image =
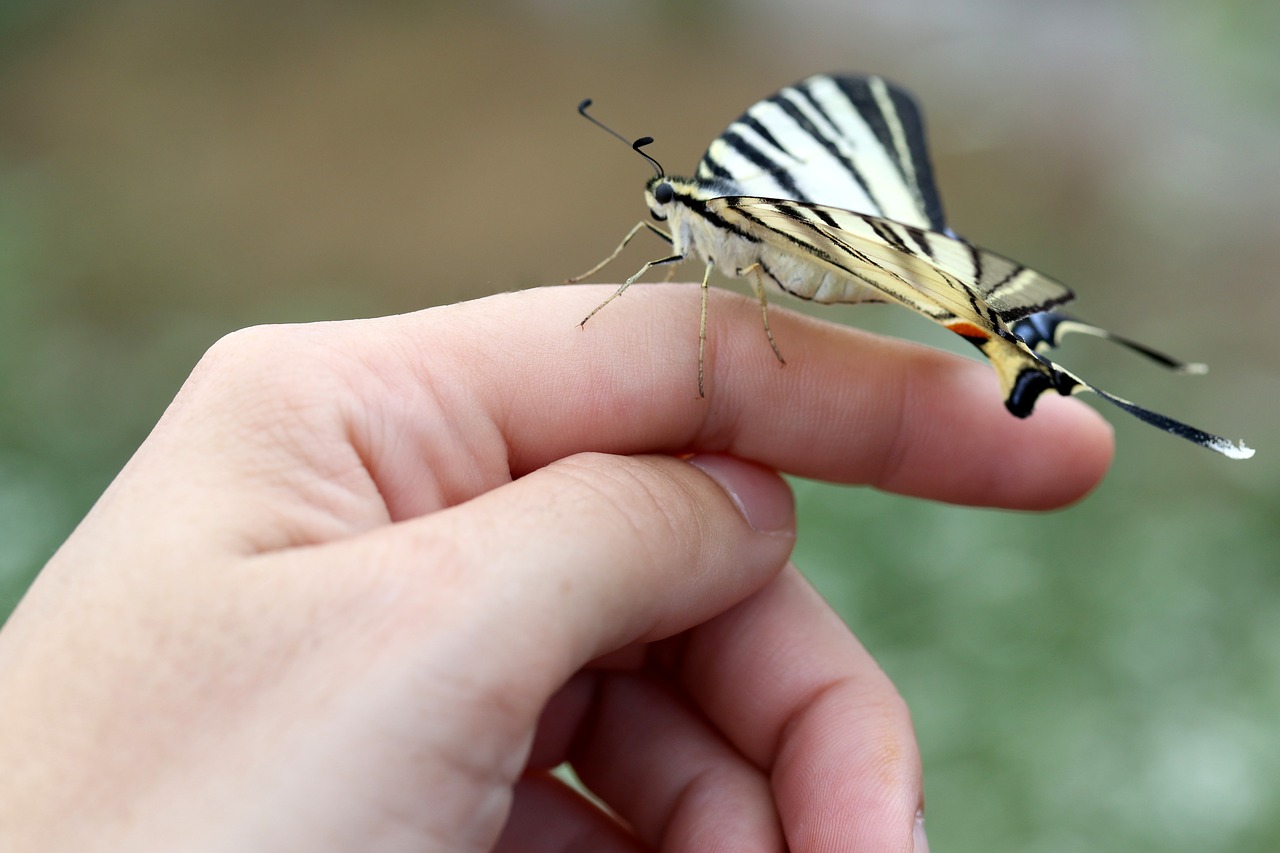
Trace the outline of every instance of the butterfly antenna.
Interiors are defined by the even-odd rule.
[[[651,163],[655,169],[659,178],[665,177],[665,171],[658,161],[645,152],[641,148],[652,143],[655,139],[647,136],[630,141],[589,114],[587,110],[592,104],[592,99],[584,99],[578,106],[579,114],[595,125],[621,141],[627,144],[635,151]]]

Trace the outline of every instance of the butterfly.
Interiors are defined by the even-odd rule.
[[[692,178],[671,177],[643,148],[654,140],[646,136],[628,144],[657,171],[644,188],[645,201],[654,220],[668,224],[669,231],[645,220],[637,224],[607,258],[570,282],[582,281],[612,261],[645,228],[671,245],[671,254],[646,263],[582,321],[582,325],[652,268],[697,259],[704,264],[699,342],[699,395],[704,397],[707,283],[712,270],[752,280],[759,301],[766,336],[779,362],[784,360],[769,328],[766,289],[821,303],[887,302],[902,305],[943,326],[975,346],[993,364],[1009,413],[1027,418],[1040,394],[1050,390],[1066,395],[1089,391],[1153,426],[1234,459],[1250,458],[1254,450],[1142,407],[1089,384],[1047,357],[1067,333],[1082,333],[1108,339],[1179,373],[1203,373],[1205,366],[1185,362],[1056,310],[1075,296],[1067,286],[1042,273],[962,239],[946,223],[926,146],[921,111],[908,91],[878,76],[814,75],[753,104],[709,146]],[[588,114],[589,99],[579,105],[579,114],[621,140],[628,140]]]

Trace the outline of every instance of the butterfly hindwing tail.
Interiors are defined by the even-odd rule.
[[[1006,408],[1017,417],[1028,417],[1038,397],[1051,389],[1065,396],[1090,392],[1146,423],[1205,448],[1235,459],[1248,459],[1254,455],[1253,449],[1151,410],[1096,387],[1037,353],[1033,355],[1029,348],[1003,338],[996,338],[980,344],[979,348],[993,365],[1000,382]]]
[[[1021,339],[1038,352],[1045,352],[1060,345],[1062,338],[1069,334],[1084,334],[1108,340],[1120,345],[1178,373],[1201,374],[1208,372],[1205,364],[1182,361],[1131,339],[1057,311],[1045,311],[1032,314],[1014,324],[1011,328]]]

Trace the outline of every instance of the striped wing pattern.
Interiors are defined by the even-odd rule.
[[[905,225],[937,231],[945,230],[942,207],[927,153],[921,113],[910,94],[880,78],[818,75],[786,88],[747,109],[708,149],[697,168],[697,179],[732,190],[723,194],[750,195],[827,205],[887,218]]]
[[[1202,365],[1188,365],[1098,327],[1075,321],[1053,310],[1075,298],[1066,285],[1021,264],[955,237],[947,227],[928,155],[921,112],[909,93],[878,77],[815,75],[751,106],[707,149],[696,175],[720,196],[706,201],[706,211],[781,253],[802,253],[820,268],[867,287],[850,288],[851,301],[867,301],[868,287],[954,331],[979,348],[996,368],[1009,410],[1020,417],[1029,414],[1038,395],[1051,388],[1065,394],[1088,390],[1155,426],[1233,458],[1247,458],[1253,451],[1100,390],[1052,362],[1044,355],[1066,332],[1082,332],[1108,338],[1176,370],[1202,372]],[[782,281],[770,274],[784,291],[806,297],[803,282]],[[843,301],[824,289],[825,301]]]
[[[1188,365],[1093,326],[1079,323],[1047,309],[1072,299],[1072,293],[1058,282],[1020,264],[953,237],[854,212],[810,204],[752,197],[728,197],[713,200],[708,207],[731,223],[738,214],[770,234],[764,240],[787,251],[806,253],[816,264],[863,283],[964,337],[988,357],[999,376],[1009,410],[1022,418],[1029,414],[1039,394],[1052,388],[1065,395],[1087,390],[1154,426],[1232,458],[1249,458],[1253,450],[1145,408],[1089,384],[1037,352],[1052,345],[1068,323],[1083,327],[1073,330],[1111,338],[1167,366],[1185,372],[1203,372],[1203,365]],[[1025,331],[1019,327],[1024,318],[1032,323]]]
[[[1021,418],[1029,415],[1039,394],[1051,389],[1065,395],[1088,390],[1152,425],[1235,459],[1252,457],[1253,450],[1146,409],[1094,387],[1045,356],[1066,333],[1081,332],[1112,340],[1169,368],[1183,372],[1203,372],[1203,365],[1187,364],[1101,328],[1068,317],[1055,309],[1073,299],[1072,291],[1055,279],[959,238],[947,227],[928,155],[921,112],[910,93],[876,76],[816,75],[785,88],[746,109],[704,153],[693,179],[671,178],[660,171],[646,186],[646,201],[654,218],[669,223],[671,234],[647,226],[672,243],[672,255],[649,263],[622,284],[611,301],[653,266],[695,258],[730,275],[754,275],[763,310],[765,281],[794,296],[825,303],[891,301],[918,312],[973,343],[994,364],[1009,411]],[[639,224],[601,266],[611,260],[646,223]],[[781,360],[764,312],[765,332]],[[702,336],[698,387],[702,391]],[[706,309],[704,276],[703,335]]]
[[[738,216],[755,225],[767,244],[785,254],[803,253],[817,266],[867,287],[955,332],[976,347],[990,360],[999,377],[1008,410],[1021,418],[1029,414],[1039,394],[1052,387],[1069,394],[1065,375],[1009,330],[1011,323],[1071,299],[1071,292],[1061,284],[1019,264],[946,235],[925,231],[867,215],[818,205],[750,197],[730,197],[713,200],[708,206],[732,224]],[[800,282],[778,281],[784,290],[803,297]],[[776,261],[768,266],[776,281],[783,264]],[[846,301],[836,297],[824,301]]]
[[[766,240],[789,250],[801,249],[825,265],[853,278],[875,277],[881,290],[901,299],[904,288],[945,308],[951,315],[978,324],[993,335],[999,327],[1070,301],[1074,294],[1063,284],[1016,262],[954,237],[870,215],[826,206],[756,197],[723,197],[708,203],[708,208],[731,222],[736,216],[761,228]]]

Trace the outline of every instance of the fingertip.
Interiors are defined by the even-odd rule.
[[[795,536],[795,510],[794,495],[785,480],[771,469],[723,454],[701,454],[687,459],[689,463],[703,471],[724,491],[752,529],[758,533]]]
[[[910,387],[892,442],[882,436],[879,443],[895,445],[889,453],[882,453],[879,470],[869,478],[872,484],[887,491],[963,504],[1035,511],[1057,508],[1078,501],[1098,485],[1110,464],[1114,442],[1110,424],[1081,400],[1045,394],[1026,418],[1015,417],[1006,410],[998,383],[988,365],[926,350],[914,354],[915,362],[907,378]]]
[[[1075,398],[1052,397],[1043,399],[1034,416],[1041,418],[1049,434],[1042,439],[1045,443],[1042,460],[1049,468],[1045,482],[1055,484],[1041,495],[1040,505],[1031,508],[1046,509],[1070,505],[1085,497],[1097,487],[1107,472],[1114,457],[1115,447],[1114,428],[1102,415],[1085,402]]]

